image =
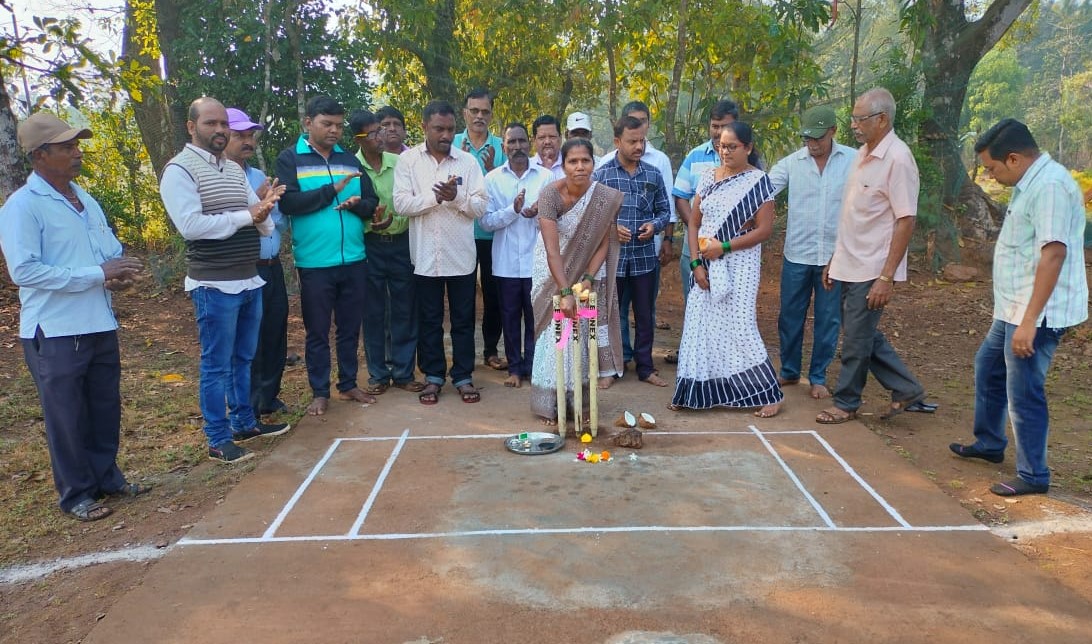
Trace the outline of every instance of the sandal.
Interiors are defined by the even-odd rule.
[[[471,384],[465,384],[457,387],[458,392],[459,392],[464,403],[476,403],[480,401],[480,392]]]
[[[852,411],[846,411],[835,407],[820,412],[815,419],[816,423],[829,425],[840,424],[857,419],[857,414],[856,410]]]
[[[502,371],[508,369],[508,363],[506,360],[502,360],[497,356],[493,355],[485,359],[484,364],[495,370]]]
[[[82,522],[88,522],[100,520],[109,516],[114,512],[108,507],[89,498],[82,501],[66,511],[67,514]]]
[[[389,383],[384,382],[382,383],[378,383],[370,384],[364,389],[365,393],[375,396],[381,395],[389,389]]]
[[[405,391],[413,393],[419,393],[426,387],[426,383],[414,380],[401,383],[394,383],[394,386]]]
[[[106,492],[106,496],[116,496],[129,498],[133,498],[147,493],[151,491],[152,487],[151,485],[143,485],[136,483],[126,483],[124,486],[116,490]]]
[[[922,401],[926,398],[926,392],[922,393],[909,399],[902,401],[893,401],[887,411],[878,417],[883,420],[889,420],[900,414],[908,408]]]
[[[424,386],[419,395],[419,402],[424,405],[435,405],[438,401],[438,395],[441,389],[441,386],[434,383],[429,383]]]

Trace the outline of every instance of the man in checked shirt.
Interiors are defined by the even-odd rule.
[[[634,357],[639,380],[662,388],[668,384],[656,374],[652,362],[652,349],[655,325],[653,307],[659,258],[655,249],[654,236],[660,234],[669,223],[670,209],[663,177],[656,168],[641,159],[645,150],[645,127],[640,120],[631,116],[624,116],[614,126],[614,139],[617,155],[595,170],[592,179],[623,192],[624,200],[618,216],[618,233],[621,246],[617,276],[619,296],[627,292],[634,307],[635,329]]]

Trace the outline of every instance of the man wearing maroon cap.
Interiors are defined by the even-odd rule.
[[[287,223],[278,206],[274,205],[269,217],[275,222],[271,236],[259,238],[260,248],[257,270],[265,284],[262,288],[262,314],[257,349],[251,364],[251,405],[256,413],[264,415],[287,410],[285,403],[278,398],[286,359],[287,345],[288,301],[282,266],[279,259],[281,236],[287,229]],[[265,197],[271,185],[266,175],[248,162],[257,151],[258,138],[264,129],[260,124],[253,122],[244,111],[234,108],[227,108],[229,139],[223,155],[242,167],[248,182],[259,198]]]
[[[83,167],[79,140],[91,138],[91,130],[74,128],[53,115],[39,112],[19,124],[17,139],[34,169],[24,186],[11,195],[0,211],[0,242],[12,280],[20,288],[20,336],[26,362],[39,393],[53,473],[61,510],[80,521],[95,521],[109,516],[113,511],[99,501],[107,496],[135,497],[148,491],[149,486],[128,482],[116,463],[119,445],[121,412],[120,383],[121,370],[116,321],[111,304],[111,292],[128,288],[142,267],[140,260],[123,256],[123,248],[113,233],[99,204],[74,182]]]

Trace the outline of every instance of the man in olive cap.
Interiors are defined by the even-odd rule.
[[[779,160],[770,171],[769,176],[776,192],[789,187],[787,221],[780,289],[781,303],[778,325],[781,367],[778,381],[783,385],[797,384],[801,379],[804,329],[808,310],[814,296],[814,325],[810,367],[808,373],[812,397],[818,399],[829,397],[830,392],[826,385],[826,372],[835,354],[840,328],[840,290],[837,285],[829,291],[822,287],[822,273],[833,252],[845,183],[855,151],[834,141],[837,128],[835,112],[827,106],[815,106],[802,115],[801,135],[803,147]]]
[[[0,242],[12,280],[20,288],[20,336],[26,363],[39,392],[54,480],[62,511],[81,521],[95,521],[109,516],[113,511],[99,501],[107,496],[135,497],[148,491],[151,487],[128,482],[117,464],[121,414],[120,381],[121,369],[116,318],[111,307],[111,292],[128,288],[142,267],[140,260],[123,256],[123,248],[113,233],[99,204],[74,182],[83,167],[79,140],[93,137],[91,130],[72,127],[54,115],[38,112],[21,123],[17,132],[18,143],[29,158],[33,170],[25,185],[11,195],[0,211]]]

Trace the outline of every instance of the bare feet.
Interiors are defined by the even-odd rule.
[[[306,414],[313,416],[320,416],[326,413],[329,399],[325,397],[314,397],[306,410]]]
[[[789,386],[798,384],[801,380],[799,378],[791,379],[787,379],[778,375],[777,381],[780,386]]]
[[[556,418],[550,418],[540,417],[540,421],[544,426],[551,427],[555,427],[559,424]]]
[[[345,401],[356,402],[364,404],[373,404],[377,402],[377,398],[374,396],[369,394],[358,387],[339,393],[339,399]]]
[[[517,375],[509,375],[504,381],[504,386],[511,388],[520,388],[522,385],[521,378]]]
[[[665,387],[669,384],[657,375],[658,374],[652,373],[642,381],[655,386],[661,387]]]
[[[598,378],[598,383],[597,388],[600,390],[607,390],[614,384],[615,378],[614,376],[607,376]]]
[[[754,413],[755,416],[761,418],[771,418],[777,415],[780,411],[781,403],[778,404],[766,405]]]
[[[821,384],[812,384],[810,393],[811,397],[817,400],[828,398],[831,394],[828,388]]]

